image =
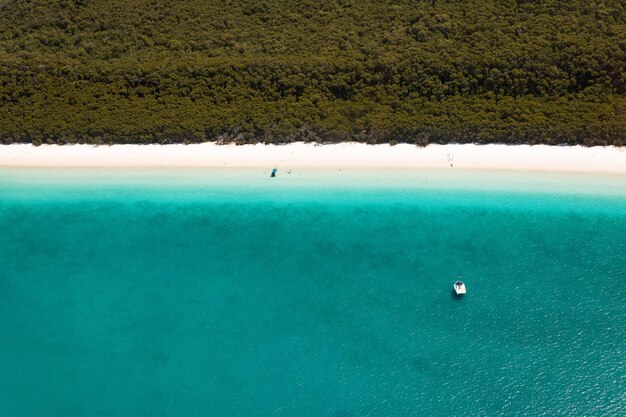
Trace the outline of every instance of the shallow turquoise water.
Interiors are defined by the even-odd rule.
[[[398,416],[619,415],[626,406],[626,177],[444,171],[383,172],[301,171],[270,180],[262,170],[170,171],[5,170],[0,170],[0,416]],[[451,286],[458,272],[464,273],[469,293],[463,300],[452,297]]]

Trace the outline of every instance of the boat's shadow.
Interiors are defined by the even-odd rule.
[[[457,295],[454,289],[450,291],[450,297],[455,301],[462,301],[465,297],[467,295]]]

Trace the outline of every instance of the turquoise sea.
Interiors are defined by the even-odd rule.
[[[135,416],[619,416],[626,410],[626,176],[502,172],[294,170],[270,180],[267,170],[112,170],[0,169],[0,417]],[[461,272],[469,290],[463,299],[452,297],[452,283]]]

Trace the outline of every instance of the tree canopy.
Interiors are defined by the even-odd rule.
[[[626,12],[623,0],[251,0],[0,0],[0,143],[158,143],[216,141],[237,143],[311,141],[407,142],[411,143],[486,142],[608,145],[626,146]]]

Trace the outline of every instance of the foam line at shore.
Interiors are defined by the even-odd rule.
[[[515,145],[494,144],[486,145],[465,144],[433,145],[422,147],[407,144],[391,145],[369,145],[357,143],[346,143],[327,145],[296,143],[285,145],[217,145],[213,143],[189,145],[115,145],[111,146],[69,145],[65,146],[47,145],[36,147],[28,144],[0,145],[0,166],[7,167],[214,167],[334,168],[409,168],[488,169],[570,172],[592,172],[626,174],[626,148],[612,147],[599,147],[587,148],[579,146]]]

